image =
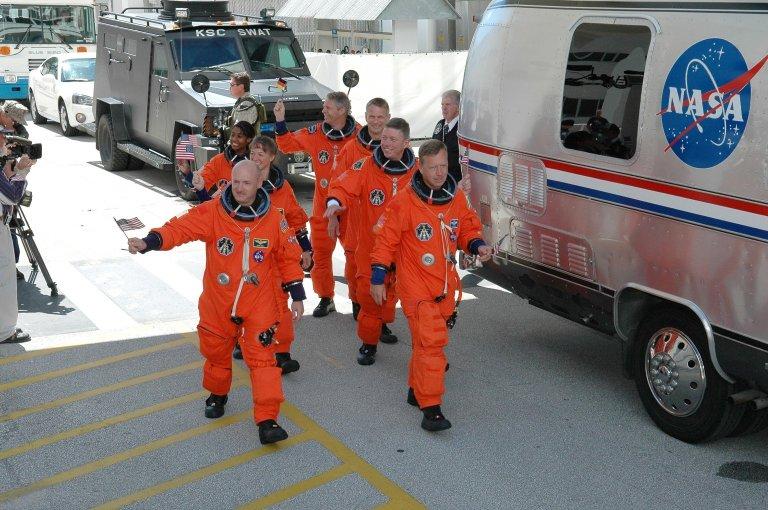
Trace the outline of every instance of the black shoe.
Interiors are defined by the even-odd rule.
[[[242,361],[243,357],[242,351],[240,345],[236,342],[232,355],[234,359],[238,359]]]
[[[431,406],[423,409],[424,416],[421,423],[421,427],[426,430],[432,432],[445,430],[451,428],[451,422],[443,415],[439,405],[435,406]]]
[[[359,353],[357,357],[357,362],[361,365],[371,365],[375,362],[375,358],[377,347],[374,345],[366,344],[362,344],[359,350]]]
[[[25,278],[24,274],[18,269],[16,269],[16,274],[17,280],[24,280]]]
[[[276,357],[277,367],[281,369],[283,375],[293,372],[298,371],[300,367],[300,365],[298,361],[291,358],[290,353],[276,353]]]
[[[330,313],[336,311],[334,302],[332,298],[322,297],[319,303],[313,312],[313,317],[322,317],[326,316]]]
[[[413,389],[409,387],[407,397],[407,403],[413,406],[418,407],[418,402],[416,398],[415,393]]]
[[[386,324],[382,324],[380,336],[380,342],[387,344],[394,344],[398,342],[397,336],[393,334]]]
[[[225,414],[225,405],[228,399],[228,395],[216,395],[212,393],[206,400],[205,417],[213,419],[219,418]]]
[[[0,341],[0,343],[21,343],[26,342],[31,340],[29,333],[23,331],[19,328],[16,328],[15,332],[10,336],[4,340]]]
[[[287,439],[288,433],[273,420],[265,420],[257,424],[259,428],[259,437],[261,444],[272,444]]]
[[[353,318],[356,322],[357,321],[359,312],[361,308],[360,304],[356,302],[352,302],[352,310]]]

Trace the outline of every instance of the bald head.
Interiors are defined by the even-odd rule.
[[[235,200],[242,205],[251,205],[255,200],[258,189],[262,186],[263,182],[266,177],[255,162],[250,160],[243,160],[234,166],[232,172],[232,190]]]

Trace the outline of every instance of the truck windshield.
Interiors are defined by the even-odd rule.
[[[297,74],[303,67],[294,51],[291,37],[259,36],[241,37],[244,48],[254,73],[272,76],[285,76],[286,73],[278,68],[283,68]]]
[[[214,67],[224,68],[233,73],[245,71],[241,55],[234,37],[225,37],[207,37],[203,38],[181,37],[171,40],[171,45],[176,61],[180,66],[182,72],[196,71]]]
[[[85,82],[90,81],[94,81],[95,73],[95,58],[88,58],[86,59],[80,59],[66,60],[62,62],[61,81],[64,82],[70,82],[81,81]]]
[[[82,43],[91,44],[95,42],[95,32],[94,11],[92,6],[42,5],[32,5],[8,4],[2,3],[0,7],[0,39],[3,43],[30,44],[59,44]]]

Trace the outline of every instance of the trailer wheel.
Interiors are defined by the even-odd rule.
[[[197,195],[194,189],[190,188],[185,184],[183,175],[179,167],[178,162],[175,158],[176,148],[179,138],[174,141],[171,156],[174,162],[174,171],[177,188],[179,194],[184,200],[191,201],[197,199]]]
[[[732,386],[717,373],[712,364],[703,327],[687,310],[673,307],[662,307],[651,310],[638,329],[634,343],[633,364],[636,386],[643,405],[654,422],[666,433],[682,441],[694,443],[717,439],[732,432],[743,415],[745,406],[734,406],[727,397],[733,392]]]
[[[748,435],[763,431],[764,429],[768,428],[768,408],[757,410],[747,407],[741,420],[733,431],[728,435],[732,437],[744,435]]]
[[[29,108],[33,123],[37,125],[41,125],[46,123],[47,119],[41,115],[37,109],[36,101],[34,95],[30,89],[29,94],[29,100],[30,106]]]
[[[128,154],[118,148],[114,135],[114,131],[111,118],[109,114],[104,114],[99,119],[97,131],[98,143],[100,158],[105,169],[109,171],[116,171],[125,170],[128,164],[130,157]]]

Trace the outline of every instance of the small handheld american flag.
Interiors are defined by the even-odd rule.
[[[177,143],[175,156],[177,160],[194,161],[195,159],[194,152],[194,148],[200,144],[196,136],[185,133],[182,133]]]
[[[127,231],[140,229],[146,227],[137,217],[126,219],[117,219],[113,217],[114,220],[123,233],[127,232]]]

